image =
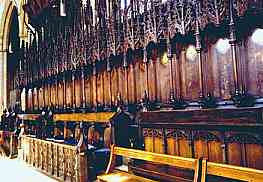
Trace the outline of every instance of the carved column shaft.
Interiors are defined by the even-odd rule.
[[[146,86],[145,92],[146,90],[149,96],[149,85],[148,78],[149,80],[148,69],[148,65],[149,61],[148,63],[148,57],[146,47],[144,49],[144,57],[143,61],[144,65],[146,68],[145,75],[146,73],[146,84],[145,82]]]
[[[60,83],[60,79],[58,75],[57,74],[56,83],[56,99],[57,97],[56,102],[56,107],[59,108],[60,107],[59,98],[59,86],[61,82]]]
[[[93,65],[93,89],[94,87],[93,91],[93,95],[94,93],[93,98],[94,106],[97,106],[98,102],[98,96],[97,81],[97,72],[96,67],[96,63],[94,60]],[[94,91],[95,88],[95,93]]]
[[[36,87],[36,92],[37,106],[37,110],[41,109],[40,108],[40,103],[39,96],[39,92],[40,88],[38,87]]]
[[[180,86],[180,95],[182,98],[185,94],[186,96],[187,91],[186,86],[186,78],[187,80],[186,73],[186,49],[184,46],[180,52],[180,56],[181,54],[180,59],[178,54],[178,67],[180,78],[179,76]]]
[[[85,77],[84,68],[82,68],[81,73],[81,77],[82,85],[81,83],[82,87],[82,107],[85,108],[86,106],[86,101],[85,86]]]
[[[107,60],[107,74],[109,75],[107,75],[109,79],[109,83],[110,93],[110,105],[112,106],[113,105],[112,98],[112,82],[111,78],[112,80],[111,73],[111,67],[109,57]]]
[[[174,94],[174,86],[173,82],[174,83],[173,68],[173,58],[171,46],[170,40],[168,40],[167,45],[168,49],[167,50],[167,55],[170,66],[170,92],[171,90]]]
[[[75,110],[76,106],[76,102],[75,87],[75,71],[76,70],[72,71],[72,76],[71,74],[72,78],[71,76],[72,80],[72,100],[71,98],[72,104],[72,106]]]
[[[128,73],[128,63],[127,56],[128,55],[124,54],[124,58],[123,67],[125,70],[125,74],[126,88],[126,95],[127,93],[126,97],[127,95],[126,100],[127,104],[129,104],[129,88]]]
[[[202,51],[202,47],[201,42],[200,31],[199,18],[199,14],[197,8],[198,10],[198,5],[196,5],[196,11],[197,16],[195,21],[196,23],[196,30],[195,34],[196,38],[196,48],[198,59],[199,76],[199,85],[200,93],[200,97],[204,97],[204,75],[203,68]]]
[[[64,71],[63,76],[63,108],[66,109],[66,74]]]
[[[237,55],[236,34],[235,24],[234,20],[233,9],[233,0],[231,0],[229,1],[230,13],[230,25],[229,23],[230,31],[230,40],[229,42],[231,46],[231,54],[233,66],[233,72],[234,80],[235,90],[240,90],[239,76],[239,72]]]

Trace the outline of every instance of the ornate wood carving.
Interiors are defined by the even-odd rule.
[[[82,150],[78,150],[75,146],[71,146],[33,138],[26,136],[21,136],[22,148],[21,152],[25,154],[23,160],[29,164],[46,172],[51,175],[55,178],[59,180],[82,181],[86,181],[88,176],[87,177],[87,172],[82,169],[86,169],[87,165],[85,161],[88,160],[83,156],[85,156],[82,152]]]
[[[214,57],[210,55],[217,47],[211,45],[218,39],[230,35],[232,63],[224,64],[224,67],[233,66],[233,78],[235,85],[236,94],[232,99],[236,102],[243,102],[237,106],[253,105],[253,99],[248,94],[250,87],[246,86],[244,74],[250,74],[245,71],[248,66],[243,63],[252,61],[250,59],[238,61],[247,50],[241,50],[239,41],[243,40],[250,30],[260,26],[260,22],[250,22],[250,15],[262,17],[262,5],[261,1],[235,0],[181,0],[177,1],[169,0],[165,2],[145,0],[140,0],[105,2],[96,2],[94,7],[89,0],[84,3],[80,1],[75,2],[69,0],[65,8],[73,13],[66,13],[67,17],[58,17],[56,8],[49,6],[39,17],[35,17],[39,22],[31,20],[32,25],[36,27],[36,34],[30,33],[29,43],[22,43],[18,80],[20,90],[26,87],[28,100],[27,109],[32,110],[40,110],[40,101],[39,92],[34,92],[35,97],[30,97],[30,89],[42,88],[44,97],[42,107],[52,107],[59,111],[65,112],[68,106],[76,111],[80,110],[103,110],[114,109],[114,103],[118,94],[122,96],[125,106],[138,103],[146,90],[152,110],[169,103],[175,109],[184,108],[188,105],[183,102],[182,95],[191,102],[197,100],[199,90],[201,96],[205,98],[199,102],[199,106],[217,106],[217,104],[211,104],[208,97],[219,96],[218,101],[227,98],[225,94],[217,94],[217,79],[225,83],[232,82],[232,75],[224,77],[218,76],[217,71],[213,69],[215,64]],[[194,44],[198,57],[189,63],[186,53],[188,46]],[[249,21],[249,27],[245,29],[241,27]],[[165,59],[169,64],[169,75],[166,68]],[[84,91],[87,86],[90,92]],[[63,90],[59,83],[63,83]],[[194,65],[198,62],[198,68]],[[198,76],[194,72],[198,70]],[[169,82],[169,88],[165,85]],[[63,99],[59,96],[63,93]]]
[[[145,148],[149,151],[155,151],[167,153],[173,155],[192,157],[205,157],[210,161],[250,167],[262,169],[261,160],[263,154],[261,129],[262,129],[261,119],[252,125],[253,118],[252,113],[256,114],[258,111],[253,109],[248,112],[244,110],[238,114],[238,109],[230,110],[225,110],[220,114],[220,109],[216,109],[217,111],[213,114],[208,110],[196,110],[195,114],[191,111],[178,111],[148,112],[141,113],[139,125],[142,129],[145,142]],[[166,130],[162,137],[164,141],[160,142],[157,142],[161,135],[154,135],[153,130],[158,130],[160,134],[162,130]],[[261,110],[256,118],[262,118]],[[163,146],[164,143],[164,150],[160,150]],[[253,150],[256,154],[253,156]]]

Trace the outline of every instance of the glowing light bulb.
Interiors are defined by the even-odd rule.
[[[224,54],[230,49],[230,47],[229,40],[227,39],[219,39],[216,44],[216,49],[219,53]]]
[[[197,52],[194,46],[192,45],[190,45],[187,50],[186,53],[186,58],[191,61],[194,61],[197,55]]]
[[[253,34],[252,37],[251,36],[253,42],[259,45],[263,46],[263,29],[256,29]]]
[[[161,62],[164,66],[165,65],[168,64],[168,60],[167,53],[165,52],[162,57]]]

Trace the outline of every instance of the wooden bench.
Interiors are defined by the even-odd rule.
[[[263,180],[263,170],[261,170],[250,168],[237,166],[225,164],[221,164],[212,162],[208,162],[204,159],[202,162],[202,169],[201,182],[207,182],[210,180],[207,180],[207,175],[210,175],[217,176],[230,179],[231,181],[234,180],[238,180],[250,182],[262,182]]]
[[[115,169],[116,157],[117,156],[122,156],[134,159],[138,159],[153,162],[177,167],[192,170],[194,170],[194,177],[193,181],[196,182],[200,181],[201,173],[201,161],[197,159],[194,159],[174,156],[170,155],[148,152],[140,150],[130,149],[119,147],[112,145],[111,148],[111,154],[109,163],[105,174],[97,177],[99,182],[156,182],[153,180],[149,179],[126,172],[118,170]]]

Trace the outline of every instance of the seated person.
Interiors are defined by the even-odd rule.
[[[100,135],[98,131],[96,130],[95,126],[91,126],[90,128],[89,126],[87,140],[88,148],[95,148],[95,149],[99,148]]]
[[[104,134],[103,138],[101,138],[98,131],[97,132],[95,127],[90,127],[89,129],[88,138],[88,142],[93,144],[94,145],[89,144],[89,145],[94,146],[93,151],[93,160],[91,160],[95,163],[91,166],[94,168],[96,174],[100,173],[101,171],[105,171],[107,166],[110,154],[111,136],[111,128],[109,127],[104,129]]]
[[[63,143],[70,145],[77,145],[78,142],[74,135],[74,131],[76,127],[76,123],[72,122],[68,122],[66,127],[65,142]]]
[[[62,141],[63,140],[64,142],[64,136],[63,132],[59,129],[57,129],[57,134],[58,135],[54,136],[54,140],[59,140],[57,141],[61,140]]]

